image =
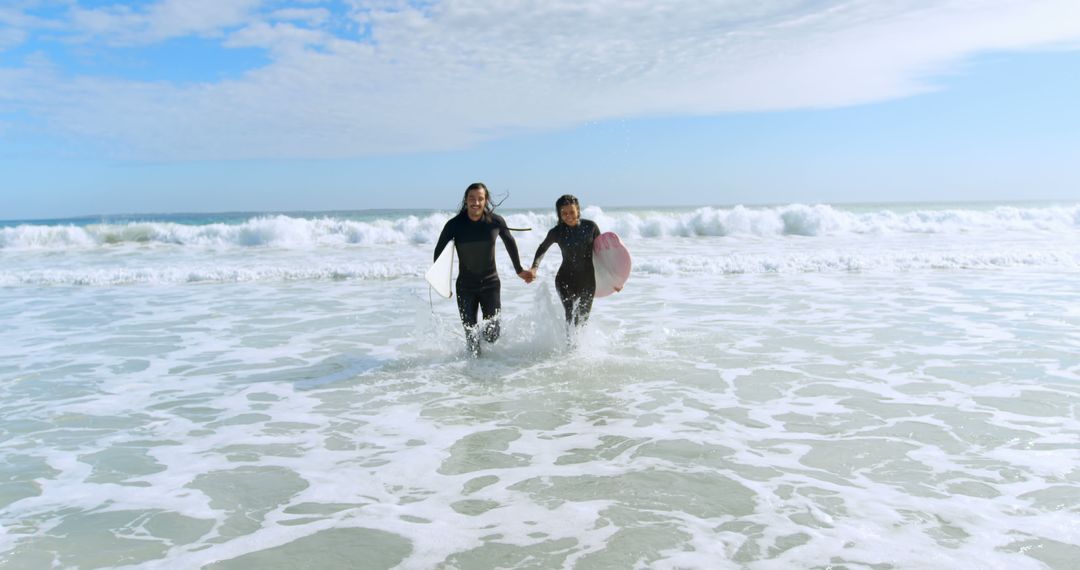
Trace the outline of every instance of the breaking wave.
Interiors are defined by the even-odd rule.
[[[881,235],[908,233],[945,234],[1023,232],[1075,232],[1080,230],[1080,205],[1037,207],[998,206],[991,209],[934,209],[857,211],[826,205],[793,204],[774,207],[699,208],[692,210],[615,210],[606,212],[596,207],[585,208],[582,216],[596,220],[603,230],[617,232],[626,238],[725,236],[818,236],[852,234]],[[119,224],[26,224],[0,228],[0,250],[59,250],[110,247],[124,244],[150,246],[158,245],[206,248],[235,248],[268,247],[292,249],[332,246],[392,244],[425,244],[435,242],[450,213],[421,215],[402,215],[363,221],[330,216],[315,218],[281,215],[252,217],[240,223],[210,223],[195,225],[163,221],[134,222]],[[555,223],[554,213],[521,212],[504,214],[510,227],[531,227],[541,232]]]

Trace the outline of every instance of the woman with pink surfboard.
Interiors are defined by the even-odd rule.
[[[564,308],[567,324],[577,326],[582,325],[588,320],[594,297],[602,297],[621,290],[629,275],[631,265],[629,253],[614,233],[601,233],[594,221],[580,218],[580,206],[577,198],[568,194],[560,197],[556,202],[558,221],[537,249],[529,272],[534,280],[543,256],[552,244],[558,244],[562,255],[562,261],[555,278],[556,289]]]

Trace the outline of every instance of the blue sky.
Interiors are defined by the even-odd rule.
[[[845,0],[586,1],[470,0],[427,1],[211,0],[106,1],[12,0],[0,8],[0,220],[113,213],[454,207],[466,185],[480,179],[496,191],[511,191],[510,207],[546,206],[562,193],[573,192],[587,204],[607,206],[1002,200],[1080,200],[1080,4],[1073,0]]]

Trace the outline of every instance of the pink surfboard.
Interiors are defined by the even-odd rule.
[[[597,237],[594,241],[593,250],[593,260],[596,283],[595,297],[605,297],[615,292],[616,288],[622,289],[630,275],[632,265],[630,253],[617,235],[612,232],[606,232]]]

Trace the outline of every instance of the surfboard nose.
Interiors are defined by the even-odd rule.
[[[621,241],[617,234],[610,232],[599,235],[594,242],[594,249],[609,249],[621,247],[622,245]]]

